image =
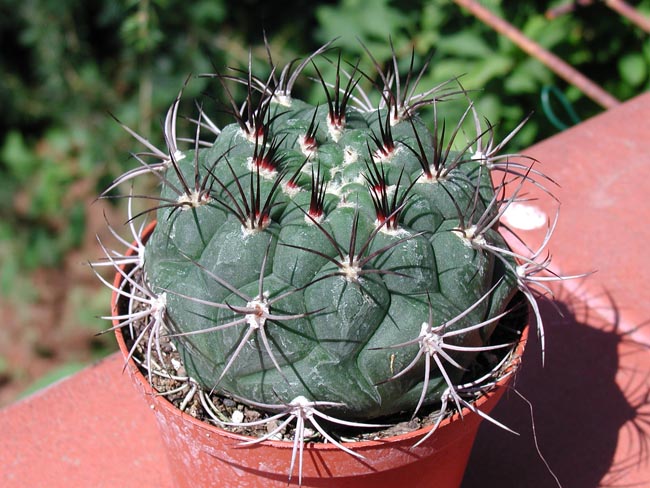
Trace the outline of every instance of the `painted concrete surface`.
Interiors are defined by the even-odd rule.
[[[146,404],[138,395],[126,373],[122,374],[123,358],[115,354],[105,360],[30,397],[6,408],[0,412],[0,487],[46,488],[71,487],[171,487],[169,470],[154,419]]]
[[[601,486],[650,486],[650,285],[650,201],[650,93],[633,100],[532,147],[524,153],[542,161],[538,168],[555,179],[562,186],[550,187],[561,203],[559,223],[549,247],[557,272],[568,274],[596,271],[589,278],[564,283],[557,287],[555,304],[548,302],[542,308],[546,324],[546,359],[542,368],[539,344],[531,339],[515,388],[532,403],[537,441],[546,461],[565,488],[590,488]],[[536,450],[528,405],[514,391],[495,409],[495,416],[520,432],[519,438],[502,432],[483,422],[462,488],[493,486],[502,488],[558,486]],[[541,196],[539,188],[527,187],[526,205],[553,218],[556,206]],[[544,229],[518,231],[523,237],[542,239]]]

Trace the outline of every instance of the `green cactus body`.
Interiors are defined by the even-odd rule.
[[[501,260],[463,236],[479,218],[493,218],[495,193],[487,166],[473,160],[470,149],[446,157],[457,162],[446,171],[432,171],[427,154],[441,153],[440,138],[414,112],[397,119],[386,108],[370,111],[346,107],[342,117],[331,102],[315,107],[300,100],[264,94],[256,110],[263,115],[248,126],[240,122],[224,127],[211,145],[187,151],[164,170],[161,200],[173,202],[158,209],[156,229],[146,246],[145,271],[152,290],[166,294],[167,323],[188,373],[206,389],[234,395],[239,399],[271,404],[288,403],[301,396],[313,401],[336,402],[328,410],[348,419],[370,419],[414,410],[424,390],[424,405],[436,404],[449,381],[458,384],[480,348],[488,342],[495,323],[453,335],[449,343],[469,350],[450,350],[442,357],[448,379],[432,361],[428,378],[424,375],[425,355],[406,371],[423,346],[415,341],[427,323],[436,328],[451,321],[445,332],[460,331],[503,313],[516,290],[516,281]],[[506,250],[504,241],[492,227],[480,235],[481,242]],[[202,195],[188,190],[187,183],[206,179]],[[460,320],[452,320],[470,309]]]

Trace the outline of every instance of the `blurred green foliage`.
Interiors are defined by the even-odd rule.
[[[118,0],[0,0],[0,108],[0,285],[6,292],[19,271],[58,264],[67,251],[81,242],[86,228],[86,208],[91,199],[131,162],[127,156],[136,144],[108,115],[109,113],[160,145],[159,120],[189,73],[206,73],[229,66],[246,67],[249,50],[258,66],[267,57],[263,41],[264,31],[278,66],[309,52],[336,36],[345,59],[352,60],[363,53],[362,41],[381,65],[391,57],[390,38],[405,70],[414,49],[414,68],[418,70],[432,52],[431,66],[420,83],[425,88],[460,75],[463,86],[471,90],[480,112],[498,126],[497,133],[503,136],[531,111],[537,111],[515,142],[521,148],[556,131],[540,111],[539,93],[545,85],[558,86],[583,119],[601,110],[573,87],[567,86],[537,61],[448,0],[346,0],[322,2],[246,0],[240,1],[214,0]],[[650,46],[646,35],[599,3],[550,21],[544,18],[544,10],[559,2],[489,0],[481,3],[506,19],[544,47],[550,49],[622,100],[646,90],[649,82]],[[193,79],[184,92],[189,113],[193,99],[215,86],[207,78]],[[635,5],[647,14],[650,10],[650,0]],[[366,57],[360,68],[372,74],[373,68]],[[307,95],[317,86],[298,87]]]

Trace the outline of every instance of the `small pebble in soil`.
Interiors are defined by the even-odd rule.
[[[311,439],[315,437],[316,436],[316,432],[313,429],[306,427],[304,429],[303,436],[304,434],[304,439]]]
[[[273,420],[266,423],[266,429],[268,433],[272,432],[274,430],[278,427],[278,425],[277,421]]]
[[[271,434],[278,426],[278,422],[274,420],[270,421],[266,424],[266,429],[267,433]],[[281,440],[283,439],[283,435],[282,433],[284,429],[283,429],[269,437],[269,440]]]

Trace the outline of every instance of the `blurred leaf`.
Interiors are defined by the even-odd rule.
[[[86,210],[83,202],[75,202],[69,212],[68,222],[64,232],[60,237],[61,247],[65,250],[73,248],[81,245],[85,234],[86,226]]]
[[[317,36],[322,43],[335,38],[341,38],[337,44],[346,50],[355,53],[361,53],[363,49],[356,38],[360,38],[377,58],[384,59],[390,57],[390,48],[387,41],[391,34],[396,42],[400,29],[408,23],[408,17],[399,10],[391,7],[388,0],[342,0],[339,6],[322,6],[317,9],[316,15],[320,25]]]
[[[510,74],[506,77],[504,85],[507,92],[515,94],[522,94],[526,93],[533,94],[538,94],[540,89],[540,85],[550,83],[553,77],[549,69],[539,61],[533,58],[529,58],[518,64]]]
[[[511,70],[513,63],[511,59],[505,56],[496,55],[489,58],[481,59],[475,66],[475,70],[469,74],[468,78],[471,82],[470,87],[473,89],[482,89],[491,79],[500,79],[502,83],[503,81]]]
[[[106,314],[106,304],[110,302],[110,297],[111,293],[109,289],[104,287],[97,289],[91,289],[81,286],[75,286],[70,291],[68,298],[70,306],[69,307],[73,314],[70,320],[75,322],[87,329],[84,333],[88,331],[98,332],[109,329],[111,323],[98,317]],[[106,340],[111,343],[113,339],[113,334],[107,334]],[[101,339],[104,340],[104,335]]]
[[[75,362],[69,362],[52,370],[32,383],[32,384],[19,395],[20,399],[26,397],[36,392],[81,370],[87,366],[86,364]]]
[[[532,39],[538,44],[544,48],[552,51],[558,45],[565,41],[570,32],[570,24],[572,20],[570,16],[561,16],[550,21],[540,14],[536,15],[532,15],[527,19],[522,30],[525,35]]]
[[[53,266],[60,262],[62,256],[58,245],[54,236],[44,228],[38,227],[33,230],[29,233],[27,245],[23,250],[24,254],[23,258],[25,267],[33,269],[39,266]]]
[[[648,75],[648,64],[642,53],[629,53],[619,60],[618,67],[621,77],[627,82],[633,86],[639,86],[645,81]]]
[[[0,153],[0,157],[6,166],[11,176],[22,182],[26,181],[31,176],[33,176],[39,165],[38,161],[34,156],[30,148],[26,145],[22,134],[16,131],[11,131],[6,137]]]
[[[221,1],[202,1],[194,3],[194,8],[190,9],[190,14],[194,23],[198,23],[217,24],[225,19],[227,12],[226,7]]]
[[[446,55],[463,58],[478,59],[488,57],[494,55],[493,50],[489,48],[484,38],[483,39],[478,33],[470,31],[462,31],[455,34],[450,35],[440,39],[437,44],[436,48]]]
[[[13,205],[14,196],[19,186],[18,181],[10,176],[4,175],[4,171],[0,171],[0,209],[11,209]],[[4,213],[0,210],[0,216]]]

